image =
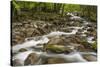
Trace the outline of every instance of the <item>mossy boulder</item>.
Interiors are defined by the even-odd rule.
[[[56,53],[69,53],[73,51],[73,49],[68,48],[70,47],[59,45],[52,44],[48,44],[44,47],[45,51],[49,52],[47,51],[50,51]]]

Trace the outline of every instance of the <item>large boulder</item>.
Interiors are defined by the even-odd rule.
[[[48,45],[44,48],[46,52],[47,50],[47,52],[50,51],[48,52],[59,53],[68,53],[66,54],[73,52],[73,51],[74,50],[69,47],[60,45],[52,44],[46,44]]]
[[[25,59],[24,64],[25,65],[31,65],[35,64],[38,59],[38,55],[35,53],[30,53],[32,54],[28,54],[30,55]]]
[[[49,42],[48,43],[48,44],[52,44],[61,45],[65,45],[65,38],[60,36],[54,36],[56,37],[51,37]]]
[[[55,36],[54,38],[53,36],[47,44],[44,44],[44,49],[43,47],[44,51],[58,53],[68,53],[66,54],[73,52],[75,50],[81,51],[82,50],[83,52],[83,48],[84,50],[86,45],[87,47],[88,43],[85,41],[86,42],[82,41],[82,39],[80,37],[76,36],[66,37],[68,36],[64,37],[66,36],[62,37],[64,36]]]

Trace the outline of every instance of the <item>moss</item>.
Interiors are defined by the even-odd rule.
[[[65,48],[61,46],[61,47],[57,45],[49,44],[46,46],[47,51],[48,50],[50,50],[56,52],[64,52],[66,49]]]
[[[92,49],[96,50],[97,52],[97,41],[95,41],[92,45]]]
[[[81,45],[82,43],[85,47],[86,45],[87,47],[88,43],[85,39],[81,41]]]

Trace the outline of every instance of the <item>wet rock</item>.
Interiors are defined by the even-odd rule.
[[[24,42],[24,36],[22,35],[16,35],[11,37],[13,38],[12,41],[12,42],[16,43],[12,45],[20,44]]]
[[[34,29],[32,28],[27,28],[25,31],[27,35],[27,37],[31,37],[33,33]]]
[[[71,29],[63,28],[59,29],[61,28],[58,29],[64,32],[72,32],[72,30]]]
[[[61,63],[65,63],[66,62],[65,59],[61,58],[50,57],[52,58],[48,58],[45,63],[46,64],[54,64]]]
[[[97,32],[95,31],[91,32],[86,32],[85,34],[88,36],[95,36],[93,37],[97,36]]]
[[[37,28],[37,29],[42,35],[46,33],[44,29],[42,28]]]
[[[80,29],[77,31],[81,32],[84,30]]]
[[[83,46],[88,48],[89,46],[90,48],[90,44],[85,40],[82,40],[81,43]]]
[[[91,28],[87,29],[87,31],[93,32],[95,29],[94,28]]]
[[[93,27],[93,24],[88,24],[87,27]]]
[[[22,64],[19,59],[16,59],[12,61],[12,65],[15,66],[22,66]]]
[[[82,55],[84,56],[82,57],[88,61],[97,61],[97,57],[92,55],[88,55],[90,54],[86,55]]]
[[[29,35],[32,36],[30,37],[36,36],[40,36],[41,34],[41,33],[38,29],[34,29],[32,32],[31,30]],[[32,35],[30,35],[30,34],[31,34]]]
[[[79,45],[82,39],[81,37],[78,36],[80,35],[76,36],[72,35],[72,36],[66,38],[67,43],[69,40],[69,43],[73,43],[77,44],[78,43]]]
[[[24,64],[25,65],[31,65],[35,64],[38,59],[38,55],[34,53],[30,53],[32,54],[28,54],[30,55],[25,59]]]
[[[23,27],[27,28],[31,25],[27,24],[29,23],[23,25],[25,26]]]
[[[77,32],[76,35],[81,35],[83,33],[81,32]]]
[[[85,48],[83,45],[79,46],[78,46],[74,49],[80,52],[93,52],[93,50],[89,48]]]
[[[71,47],[62,45],[50,44],[46,44],[48,45],[44,46],[44,50],[47,52],[60,53],[66,53],[66,54],[70,53],[74,51]]]
[[[51,38],[49,42],[47,43],[49,44],[53,44],[62,45],[66,44],[64,42],[64,38],[59,36],[54,36],[56,37]]]
[[[22,27],[24,25],[20,22],[16,22],[11,24],[13,25],[12,26],[13,28],[18,27]]]
[[[24,52],[28,50],[24,48],[23,48],[22,48],[18,51],[20,52]]]
[[[75,22],[71,25],[76,26],[81,26],[81,23],[79,22]]]
[[[78,46],[74,49],[76,50],[82,52],[80,51],[85,51],[85,49],[83,45],[79,46]]]
[[[26,21],[21,22],[24,24],[25,24],[29,23]]]

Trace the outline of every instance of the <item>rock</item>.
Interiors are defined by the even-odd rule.
[[[28,50],[24,48],[23,48],[22,48],[18,51],[20,52],[24,52]]]
[[[54,36],[56,37],[51,38],[49,42],[47,43],[49,44],[53,44],[60,45],[64,45],[65,43],[64,42],[64,38],[63,38],[59,36]]]
[[[77,44],[78,42],[78,45],[81,41],[81,37],[80,39],[79,35],[77,36],[78,35],[74,36],[71,36],[67,38],[66,39],[67,42],[65,43],[70,42],[68,43],[73,43]]]
[[[41,32],[39,30],[35,29],[34,30],[31,35],[31,37],[36,36],[40,36],[41,34]]]
[[[81,35],[83,33],[81,32],[77,32],[76,35]]]
[[[25,29],[26,28],[30,27],[29,26],[28,22],[27,24],[24,24]]]
[[[93,27],[93,24],[88,24],[87,27]]]
[[[25,31],[27,35],[27,37],[31,37],[34,31],[34,29],[32,28],[27,28]]]
[[[97,61],[97,57],[92,55],[82,55],[84,56],[82,57],[88,61]]]
[[[72,32],[72,30],[68,28],[69,29],[64,28],[61,28],[61,31],[66,32]]]
[[[24,64],[25,65],[31,65],[35,64],[38,59],[38,55],[35,53],[30,53],[32,54],[28,54],[30,55],[25,59]]]
[[[15,66],[22,66],[22,64],[19,59],[16,59],[12,61],[12,65]]]
[[[79,22],[75,22],[71,25],[76,26],[81,26],[81,23]]]
[[[44,29],[42,28],[37,28],[37,29],[42,35],[46,33]]]
[[[95,29],[94,28],[91,28],[87,29],[87,31],[93,32]]]
[[[81,32],[84,30],[80,29],[77,31]]]
[[[14,28],[15,27],[22,27],[24,25],[21,23],[17,22],[12,24]]]
[[[93,50],[88,48],[86,48],[82,45],[75,48],[75,49],[80,52],[93,52]]]
[[[50,57],[52,58],[48,58],[45,63],[46,64],[54,64],[63,63],[67,62],[64,60],[66,59],[60,58]]]
[[[86,40],[82,40],[81,43],[85,48],[90,48],[91,46]]]
[[[16,36],[12,36],[12,42],[15,43],[14,45],[23,43],[24,41],[24,36],[20,35],[14,35]]]
[[[86,32],[84,33],[88,36],[92,36],[94,35],[90,32]]]
[[[78,46],[74,49],[76,50],[82,52],[80,51],[85,51],[85,49],[83,45],[79,46]]]
[[[44,49],[46,52],[50,51],[48,52],[59,53],[66,53],[67,54],[73,52],[73,48],[72,50],[70,47],[62,45],[49,44],[46,44],[48,45],[44,47]]]
[[[86,40],[82,37],[83,38],[79,37],[75,37],[77,38],[73,39],[77,42],[76,43],[80,44],[83,40]]]

